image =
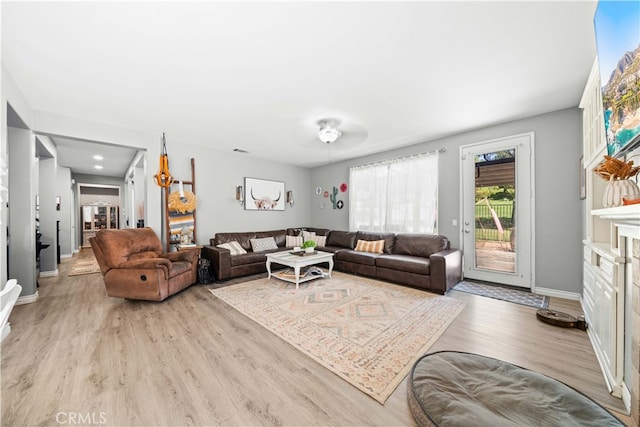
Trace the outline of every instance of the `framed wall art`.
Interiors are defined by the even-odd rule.
[[[258,210],[281,211],[285,211],[285,187],[284,182],[245,177],[245,181],[244,190],[245,188],[244,202],[245,210]]]

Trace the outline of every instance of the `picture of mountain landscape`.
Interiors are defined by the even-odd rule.
[[[626,152],[640,145],[640,2],[600,1],[594,21],[602,87],[602,95],[605,129],[609,156],[622,152]]]

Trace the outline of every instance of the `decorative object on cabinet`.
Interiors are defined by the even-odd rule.
[[[195,244],[196,240],[196,200],[195,173],[195,161],[192,157],[190,160],[191,168],[191,181],[174,181],[164,188],[165,198],[165,227],[167,239],[166,246],[166,252],[170,252],[179,245]],[[184,190],[185,186],[190,187],[190,190]]]
[[[166,141],[165,134],[163,131],[161,141],[161,152],[159,160],[159,167],[158,171],[156,175],[154,175],[154,179],[157,185],[163,188],[167,188],[173,183],[174,179],[169,170],[169,164],[167,151],[166,146]]]
[[[285,199],[284,182],[245,177],[245,195],[244,200],[248,199],[247,195],[251,196],[251,202],[245,204],[245,210],[257,210],[284,211],[285,207]]]
[[[602,178],[609,181],[605,189],[603,197],[603,204],[604,208],[621,206],[623,197],[634,199],[640,197],[640,189],[634,181],[628,179],[637,175],[640,170],[640,166],[634,167],[634,162],[630,161],[626,162],[622,160],[605,155],[603,160],[593,171]]]

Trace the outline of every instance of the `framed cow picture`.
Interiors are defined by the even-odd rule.
[[[245,191],[244,199],[245,201],[244,205],[246,210],[285,211],[285,187],[284,182],[245,177],[245,183],[244,187]]]

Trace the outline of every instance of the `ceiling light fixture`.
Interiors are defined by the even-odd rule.
[[[318,133],[320,140],[328,144],[333,142],[337,140],[342,134],[339,130],[336,129],[332,122],[327,120],[328,121],[322,121],[318,124],[320,125]]]
[[[104,159],[103,156],[99,155],[95,155],[94,154],[93,159],[99,161]]]
[[[94,165],[94,168],[99,170],[103,169],[103,166],[101,165]]]

